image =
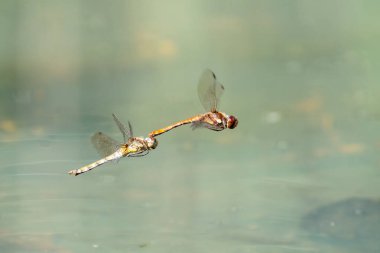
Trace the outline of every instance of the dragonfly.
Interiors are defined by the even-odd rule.
[[[105,134],[101,132],[97,132],[91,137],[91,141],[93,145],[98,152],[103,158],[99,160],[75,170],[72,170],[67,173],[76,176],[89,171],[107,162],[112,161],[116,161],[123,157],[138,157],[146,155],[149,153],[149,150],[155,149],[158,144],[157,140],[153,137],[149,137],[145,138],[141,137],[133,137],[133,132],[132,127],[130,122],[128,120],[128,128],[119,120],[115,114],[112,114],[114,120],[119,129],[122,134],[124,139],[123,144],[117,141]]]
[[[197,115],[178,122],[170,125],[166,127],[150,132],[148,136],[153,138],[157,136],[167,132],[177,127],[188,124],[191,124],[192,129],[201,128],[206,128],[215,131],[220,131],[226,129],[226,128],[233,129],[238,125],[238,120],[236,117],[217,110],[220,100],[220,98],[224,91],[224,87],[217,79],[215,74],[209,69],[205,69],[202,74],[199,80],[198,87],[198,95],[201,103],[207,112],[206,113]]]

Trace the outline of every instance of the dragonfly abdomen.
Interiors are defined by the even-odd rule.
[[[123,149],[118,149],[117,151],[112,154],[92,163],[81,168],[76,170],[72,170],[68,172],[70,174],[76,176],[78,175],[89,171],[107,162],[118,159],[122,157],[123,157]]]
[[[171,130],[177,127],[195,122],[200,120],[205,115],[196,115],[198,116],[191,117],[187,119],[183,120],[168,126],[164,128],[159,129],[151,132],[149,135],[149,137],[155,137]]]

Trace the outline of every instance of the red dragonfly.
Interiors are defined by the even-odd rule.
[[[72,170],[67,173],[77,176],[78,175],[89,171],[105,163],[110,161],[117,160],[123,157],[134,157],[143,156],[149,153],[149,150],[156,148],[158,143],[156,139],[152,137],[145,138],[141,137],[133,137],[132,125],[128,121],[128,128],[123,124],[120,121],[113,113],[113,118],[122,134],[124,138],[124,143],[122,144],[113,139],[102,132],[98,132],[93,135],[91,139],[93,145],[100,155],[104,157],[104,158],[75,170]]]
[[[225,128],[234,129],[238,125],[238,121],[236,117],[227,114],[223,112],[220,112],[217,110],[221,95],[222,95],[224,90],[224,86],[216,80],[216,76],[211,70],[207,69],[202,73],[198,85],[198,95],[201,102],[203,106],[208,112],[203,114],[197,115],[184,120],[178,122],[163,128],[153,131],[149,135],[149,137],[154,137],[164,133],[173,129],[180,126],[187,124],[192,124],[191,126],[193,129],[201,127],[207,128],[211,130],[218,131],[224,130]]]

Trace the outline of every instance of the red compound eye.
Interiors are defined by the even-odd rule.
[[[238,124],[238,119],[235,117],[231,115],[231,116],[228,117],[227,123],[227,127],[230,129],[234,129]]]

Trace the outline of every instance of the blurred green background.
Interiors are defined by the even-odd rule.
[[[246,252],[379,252],[380,216],[379,192],[380,110],[379,94],[380,24],[378,1],[265,1],[117,1],[0,0],[0,252],[7,252]],[[143,158],[126,158],[117,163],[105,165],[78,177],[70,177],[67,172],[99,158],[89,142],[92,133],[100,130],[122,141],[110,114],[115,113],[124,122],[131,121],[136,136],[144,136],[151,131],[182,119],[204,112],[196,93],[198,79],[204,68],[211,68],[226,88],[219,110],[237,116],[240,125],[235,129],[216,132],[202,129],[193,131],[186,126],[158,137],[159,147]]]

